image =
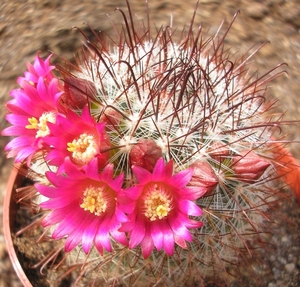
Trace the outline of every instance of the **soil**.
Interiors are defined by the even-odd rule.
[[[38,50],[42,56],[47,56],[50,50],[64,58],[72,60],[83,39],[72,27],[76,26],[89,34],[89,29],[86,22],[97,31],[114,33],[111,22],[118,24],[122,21],[120,13],[113,10],[117,7],[126,10],[126,0],[120,0],[110,1],[98,0],[91,1],[68,0],[2,0],[0,4],[0,99],[1,103],[0,116],[0,129],[2,130],[7,124],[4,119],[6,110],[4,105],[9,98],[9,91],[17,87],[16,78],[22,75],[26,67],[26,62],[32,62]],[[226,43],[230,48],[231,52],[241,55],[253,46],[257,47],[263,43],[268,42],[253,58],[253,69],[258,70],[261,75],[281,63],[286,63],[287,74],[273,81],[269,91],[270,97],[278,99],[278,111],[286,111],[285,119],[295,121],[299,120],[300,98],[298,94],[300,90],[300,77],[299,73],[300,61],[300,6],[298,0],[266,0],[262,1],[234,0],[201,0],[194,21],[198,24],[202,23],[204,33],[210,36],[215,34],[223,20],[225,27],[229,24],[234,14],[240,9],[240,14],[235,21],[226,39]],[[277,247],[273,252],[261,250],[261,265],[254,267],[259,275],[261,285],[269,287],[282,286],[300,286],[300,209],[294,199],[281,203],[279,210],[283,216],[275,216],[279,228],[270,236]],[[152,25],[160,28],[162,24],[167,25],[172,21],[172,26],[181,29],[184,25],[189,23],[195,7],[195,0],[148,0]],[[0,287],[21,286],[13,270],[6,252],[2,229],[0,226]],[[9,139],[1,137],[0,142],[0,205],[2,205],[5,189],[5,184],[13,162],[5,159],[3,148]],[[131,7],[137,18],[147,22],[145,1],[130,0]],[[300,139],[299,124],[295,123],[287,126],[281,133],[287,133],[287,137],[296,141]],[[295,143],[290,147],[295,157],[300,158],[299,144]],[[257,286],[253,280],[245,275],[243,286]]]

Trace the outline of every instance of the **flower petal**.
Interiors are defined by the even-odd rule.
[[[170,216],[168,221],[174,233],[175,232],[177,236],[184,239],[187,241],[191,242],[193,239],[190,233],[186,227],[183,223],[184,222],[186,222],[181,218]]]
[[[142,242],[141,243],[142,252],[144,259],[147,259],[151,253],[153,249],[154,246],[153,241],[151,236],[148,231],[145,235],[145,236]]]
[[[180,200],[179,200],[177,204],[178,204],[178,208],[184,213],[188,215],[197,216],[201,216],[202,214],[202,210],[193,202],[188,200],[182,199]]]
[[[161,230],[160,231],[159,223],[157,222],[153,222],[150,227],[151,236],[153,241],[154,245],[159,252],[163,246],[163,234]]]
[[[130,234],[130,236],[129,247],[132,248],[136,247],[144,238],[145,234],[145,225],[141,216],[138,216],[133,229]]]

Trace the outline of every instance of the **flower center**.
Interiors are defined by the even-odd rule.
[[[28,118],[28,122],[31,124],[24,126],[28,129],[35,129],[37,130],[35,138],[41,137],[44,137],[50,134],[50,131],[47,125],[47,122],[55,123],[56,121],[56,115],[52,112],[45,112],[38,119],[34,118],[36,117]]]
[[[171,209],[171,200],[169,197],[162,188],[159,188],[157,184],[154,184],[153,188],[148,192],[145,198],[144,204],[145,208],[145,216],[151,220],[149,221],[154,221],[166,217]]]
[[[90,186],[86,189],[85,190],[83,194],[83,201],[80,207],[84,209],[84,210],[94,214],[97,216],[101,215],[101,213],[103,213],[107,210],[108,206],[108,201],[105,193],[103,188]]]
[[[71,142],[66,145],[68,146],[67,150],[72,153],[72,156],[75,161],[80,164],[86,164],[92,160],[98,152],[98,145],[95,140],[94,136],[85,133],[81,134],[79,138],[75,139]]]

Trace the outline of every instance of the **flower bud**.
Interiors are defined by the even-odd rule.
[[[129,154],[130,161],[131,165],[142,167],[146,169],[151,172],[152,172],[155,165],[158,159],[162,157],[162,151],[161,149],[153,140],[149,139],[143,139],[133,146]]]
[[[91,99],[95,98],[96,90],[96,89],[93,83],[89,81],[84,79],[79,79],[74,77],[64,78],[64,90],[65,94],[62,97],[62,99],[66,105],[73,109],[82,109],[88,103],[89,99]]]
[[[202,188],[199,191],[198,198],[204,195],[204,194],[208,194],[211,193],[218,183],[218,179],[215,173],[208,162],[195,161],[190,167],[193,168],[194,173],[188,185],[189,186]],[[203,193],[203,189],[204,187],[205,191]]]
[[[233,160],[232,161],[232,170],[234,171],[235,175],[236,178],[241,181],[249,183],[253,182],[261,177],[261,176],[270,165],[270,162],[253,152],[253,151],[244,150],[239,153],[239,155],[234,156]]]
[[[214,142],[210,147],[208,150],[208,155],[209,153],[210,157],[219,162],[221,162],[226,158],[228,157],[229,153],[229,148],[224,144],[220,142]]]
[[[105,110],[101,116],[100,118],[100,122],[105,122],[105,126],[107,132],[108,131],[116,130],[116,128],[121,122],[123,117],[122,116],[118,111],[112,108],[109,107],[105,109]]]

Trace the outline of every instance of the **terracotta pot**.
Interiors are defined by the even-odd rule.
[[[13,232],[14,234],[14,229],[18,205],[15,200],[16,192],[16,188],[21,186],[22,182],[24,181],[25,177],[19,173],[20,165],[16,165],[13,169],[11,173],[7,184],[5,196],[3,206],[3,222],[4,236],[9,256],[16,273],[24,287],[33,287],[26,275],[21,265],[16,252],[13,242],[12,237]]]

